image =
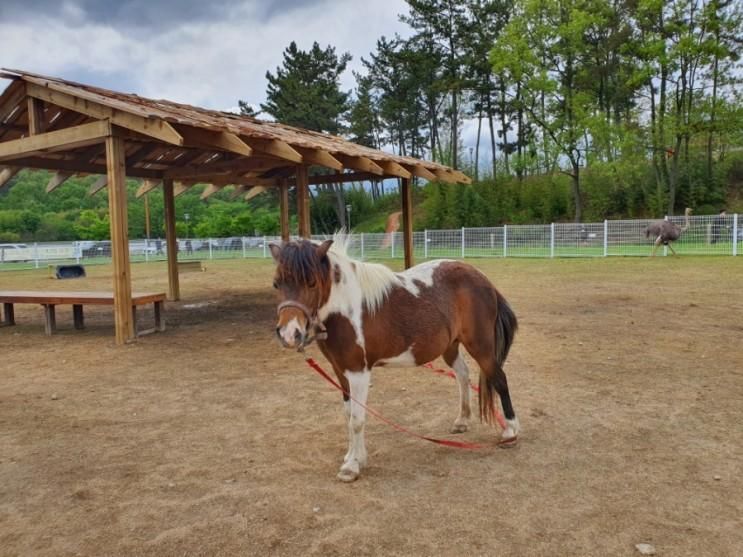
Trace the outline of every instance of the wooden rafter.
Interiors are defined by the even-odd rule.
[[[295,148],[302,156],[305,163],[315,165],[321,166],[341,171],[343,170],[343,163],[329,153],[319,149],[296,147]]]
[[[407,179],[409,179],[412,177],[412,173],[401,165],[393,161],[379,161],[379,166],[383,168],[385,174],[396,176]]]
[[[300,153],[286,142],[276,139],[261,139],[242,136],[242,139],[252,147],[257,153],[261,153],[289,161],[296,163],[303,163],[303,158]]]
[[[50,193],[61,185],[67,180],[75,174],[71,172],[60,171],[56,171],[51,177],[46,187],[46,192]]]
[[[410,170],[413,175],[431,181],[435,181],[438,179],[436,175],[422,165],[417,164],[407,166],[408,170]]]
[[[268,187],[262,186],[255,186],[250,188],[244,197],[245,200],[247,201],[266,191]]]
[[[106,188],[108,184],[108,175],[103,175],[98,178],[95,182],[91,184],[88,193],[89,196],[93,196],[100,191]]]
[[[4,166],[0,166],[0,188],[6,185],[21,169],[21,167]]]
[[[184,143],[183,137],[167,121],[160,119],[150,119],[114,109],[92,101],[78,98],[71,95],[32,83],[27,83],[27,94],[43,101],[99,119],[107,119],[119,126],[181,147]]]
[[[344,167],[355,170],[379,175],[383,175],[385,172],[383,168],[370,159],[365,157],[344,155],[335,153],[334,156],[343,163]]]
[[[196,183],[187,183],[179,181],[174,183],[174,197],[178,197],[184,193],[189,189]]]
[[[27,97],[28,129],[29,135],[34,136],[43,133],[45,126],[45,119],[43,103],[39,100],[32,97]]]
[[[197,128],[189,126],[179,125],[176,130],[183,136],[186,145],[196,147],[228,151],[245,156],[251,156],[253,153],[253,149],[235,134],[230,132],[222,131],[215,131]]]
[[[29,168],[49,170],[64,170],[77,173],[100,174],[106,173],[106,165],[97,163],[85,163],[78,160],[63,158],[27,157],[13,160],[13,164],[23,168]],[[127,168],[126,174],[130,177],[143,178],[162,179],[162,171],[137,168]]]
[[[162,182],[162,180],[145,179],[142,184],[138,189],[135,195],[138,199],[139,198],[153,190],[159,186]]]
[[[235,187],[234,191],[230,194],[229,199],[233,200],[239,197],[244,193],[247,191],[248,187],[244,185],[239,185]]]
[[[25,87],[21,81],[14,81],[6,90],[4,94],[0,98],[0,124],[3,124],[10,115],[18,112],[21,108],[21,104],[26,96]]]
[[[220,191],[221,191],[222,187],[212,184],[208,184],[202,193],[200,197],[201,200],[204,200],[208,198],[212,195]]]
[[[0,143],[0,160],[10,160],[60,148],[67,149],[72,149],[101,142],[113,132],[109,121],[102,120],[64,129],[40,134]]]

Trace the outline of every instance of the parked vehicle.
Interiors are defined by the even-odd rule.
[[[2,243],[0,246],[0,263],[13,261],[22,262],[31,260],[33,257],[30,250],[26,244],[18,243]]]

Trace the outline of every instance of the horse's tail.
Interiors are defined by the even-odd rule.
[[[496,290],[497,302],[497,312],[494,330],[495,336],[495,374],[489,374],[482,370],[479,379],[479,394],[480,420],[486,423],[494,423],[496,414],[495,409],[495,400],[497,376],[504,376],[502,370],[517,330],[518,324],[516,316],[504,297]]]

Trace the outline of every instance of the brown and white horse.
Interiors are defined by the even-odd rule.
[[[429,261],[397,274],[383,265],[352,260],[346,253],[347,236],[337,235],[333,239],[319,244],[304,240],[269,246],[277,265],[274,286],[279,292],[277,335],[284,347],[300,349],[317,337],[319,348],[331,364],[342,387],[355,399],[366,404],[372,367],[390,365],[413,366],[429,362],[440,356],[455,370],[460,394],[460,409],[451,432],[459,433],[467,430],[470,411],[469,370],[460,352],[461,344],[480,366],[479,410],[481,421],[492,423],[495,417],[494,394],[499,395],[507,425],[502,436],[504,441],[515,443],[520,426],[514,412],[503,367],[517,328],[516,317],[504,298],[481,272],[462,262],[447,260]],[[345,414],[348,420],[349,446],[337,477],[344,481],[354,481],[368,461],[364,438],[365,409],[344,395]]]

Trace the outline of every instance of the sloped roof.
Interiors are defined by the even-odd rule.
[[[400,156],[353,143],[340,137],[230,113],[211,110],[165,100],[156,100],[18,70],[5,70],[0,76],[14,80],[0,97],[0,143],[27,135],[29,117],[24,92],[44,103],[46,131],[108,117],[116,124],[126,126],[121,119],[127,115],[143,123],[127,137],[127,172],[133,175],[171,171],[181,179],[188,178],[189,170],[194,169],[194,176],[207,176],[212,168],[216,175],[227,174],[234,178],[243,171],[258,183],[273,176],[291,176],[298,163],[332,167],[337,172],[351,170],[360,180],[365,175],[385,177],[414,175],[454,183],[470,183],[469,178],[462,173],[435,162]],[[73,167],[77,156],[85,155],[87,164],[95,165],[96,159],[90,157],[90,150],[77,148],[67,153],[41,154],[33,160],[27,158],[19,162],[40,165],[39,158],[49,161],[50,167]],[[163,141],[161,135],[147,136],[147,129],[171,129],[176,139]],[[148,143],[150,152],[136,159],[137,145]],[[247,161],[255,162],[253,169]]]

